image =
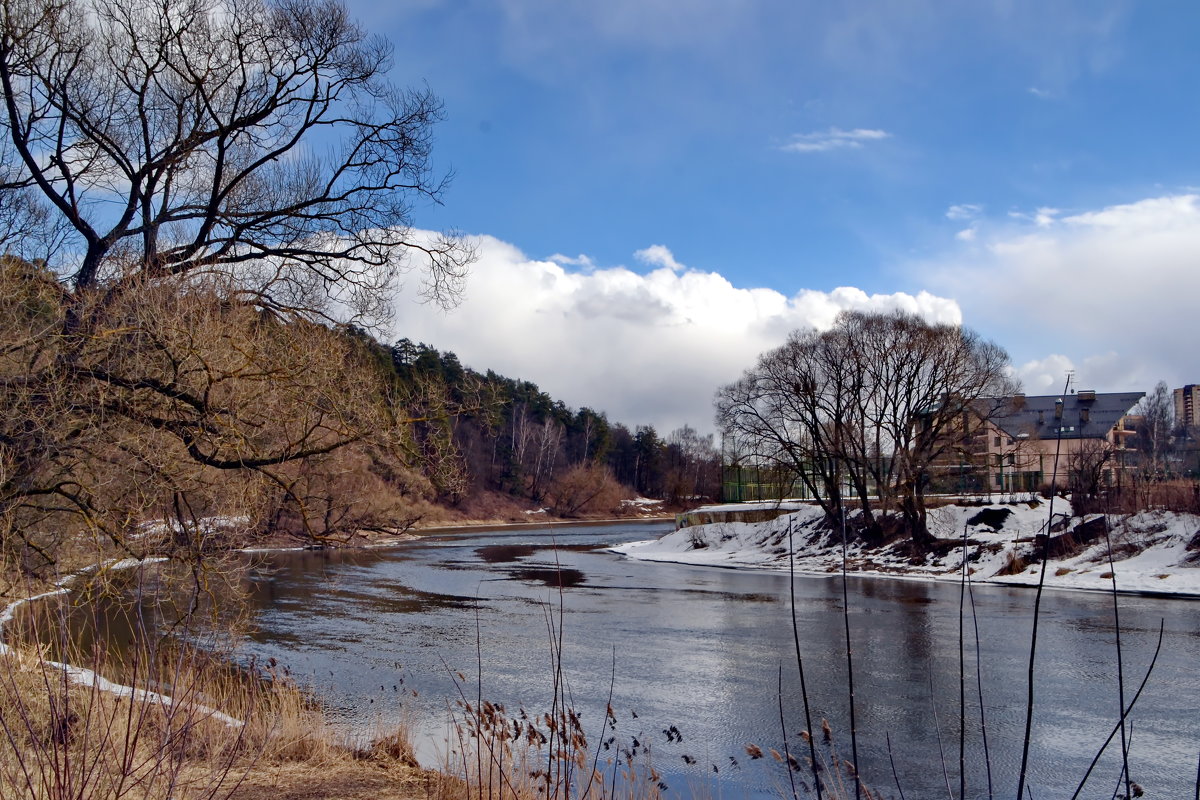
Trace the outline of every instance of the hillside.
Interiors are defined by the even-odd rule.
[[[618,513],[621,501],[638,496],[663,501],[673,508],[695,505],[698,499],[713,500],[719,492],[720,466],[711,436],[701,436],[686,424],[664,436],[650,426],[629,427],[590,407],[572,409],[529,381],[510,378],[489,370],[482,372],[464,366],[453,352],[441,352],[429,345],[402,338],[388,348],[369,340],[378,362],[400,395],[413,398],[414,463],[432,483],[435,499],[453,517],[488,518],[544,508],[563,518]]]

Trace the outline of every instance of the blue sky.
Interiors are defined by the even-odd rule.
[[[573,405],[593,405],[630,424],[711,426],[711,394],[793,327],[824,324],[828,308],[902,306],[970,326],[1007,348],[1030,393],[1050,391],[1070,366],[1084,385],[1104,390],[1149,390],[1160,377],[1173,386],[1200,380],[1192,322],[1200,285],[1191,264],[1200,258],[1200,50],[1200,4],[1194,2],[785,2],[742,0],[498,0],[494,2],[404,1],[384,9],[356,0],[351,13],[395,44],[394,82],[425,83],[445,100],[447,119],[438,127],[435,162],[456,172],[443,206],[417,207],[414,224],[480,236],[481,257],[462,307],[448,316],[400,301],[395,331],[458,352],[466,363],[528,377]],[[760,298],[734,320],[728,312],[748,297]],[[562,346],[551,354],[535,345],[549,339]]]

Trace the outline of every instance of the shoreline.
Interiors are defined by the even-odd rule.
[[[563,527],[599,527],[645,523],[675,523],[675,514],[650,517],[590,519],[582,520],[552,520],[529,522],[506,522],[480,521],[412,528],[402,532],[358,543],[333,543],[325,544],[262,546],[240,548],[228,552],[254,554],[278,552],[317,552],[329,550],[350,550],[388,548],[427,538],[480,531],[493,532],[553,529]]]
[[[632,562],[669,563],[708,569],[732,570],[748,573],[764,573],[784,576],[793,574],[797,577],[832,580],[840,579],[843,574],[839,571],[816,571],[809,569],[797,568],[793,571],[783,568],[736,563],[708,563],[676,558],[657,557],[653,558],[634,556],[618,548],[650,543],[657,540],[647,540],[605,549]],[[852,571],[846,571],[846,577],[957,585],[961,583],[961,578],[914,573],[905,574],[879,571]],[[1136,589],[1120,589],[1119,574],[1117,594],[1124,596],[1135,596],[1156,599],[1173,599],[1187,601],[1200,601],[1200,592],[1170,592]],[[968,585],[1035,590],[1039,587],[1036,581],[1030,582],[1002,580],[985,578],[968,580]],[[1112,594],[1112,588],[1094,588],[1046,583],[1042,589],[1076,593],[1101,594]]]
[[[650,517],[592,519],[582,520],[550,520],[537,522],[496,523],[488,522],[433,526],[422,528],[412,529],[405,534],[419,540],[425,534],[436,535],[477,531],[490,532],[551,529],[565,527],[603,527],[627,524],[675,522],[675,514]]]
[[[930,511],[930,527],[945,540],[950,531],[971,539],[969,550],[927,554],[916,559],[898,542],[872,547],[857,539],[848,543],[846,576],[961,584],[964,556],[972,584],[1057,590],[1112,594],[1115,573],[1117,594],[1160,599],[1200,600],[1200,515],[1159,510],[1114,516],[1094,515],[1073,518],[1061,535],[1069,545],[1052,553],[1042,576],[1041,552],[1033,545],[1035,535],[1045,527],[1045,509],[1039,504],[1018,503],[983,506],[946,505]],[[837,578],[843,571],[842,544],[827,532],[820,509],[803,506],[763,521],[712,521],[686,527],[657,539],[619,545],[610,550],[629,559],[731,569]],[[1096,525],[1101,523],[1106,533],[1098,536]],[[1081,530],[1078,540],[1070,537]]]
[[[87,566],[56,581],[57,588],[15,600],[0,610],[0,658],[18,652],[6,642],[5,630],[20,608],[29,603],[70,594],[72,590],[71,584],[85,576],[105,570],[123,570],[139,568],[165,562],[165,557],[148,557],[144,559],[112,559]],[[174,706],[179,704],[172,696],[151,690],[114,682],[104,677],[94,670],[65,662],[54,661],[39,656],[37,660],[43,665],[61,671],[72,684],[89,688],[120,698],[126,698],[166,706]],[[220,711],[203,705],[185,701],[186,705],[202,713],[205,717],[214,719],[232,728],[245,726],[244,722]]]

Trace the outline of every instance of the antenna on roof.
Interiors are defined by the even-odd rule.
[[[1074,369],[1069,369],[1065,371],[1066,375],[1066,384],[1064,388],[1064,395],[1069,390],[1072,395],[1075,391],[1069,389],[1074,377],[1075,371]]]

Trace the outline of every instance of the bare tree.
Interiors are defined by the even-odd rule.
[[[1000,412],[995,398],[1011,394],[1016,385],[1006,376],[1007,357],[1003,350],[962,327],[929,324],[912,315],[845,312],[829,331],[793,333],[785,345],[760,357],[757,365],[736,382],[718,391],[717,420],[727,439],[758,463],[789,468],[814,495],[832,522],[843,519],[847,491],[857,499],[867,533],[880,534],[876,511],[899,507],[906,529],[919,547],[929,545],[924,496],[933,465],[968,434],[968,428]]]
[[[1106,482],[1106,478],[1113,468],[1115,449],[1106,439],[1082,439],[1074,449],[1067,455],[1068,484],[1074,496],[1093,498],[1097,496]]]
[[[338,504],[314,501],[348,480],[343,471],[363,458],[332,459],[342,448],[369,448],[401,458],[412,451],[403,402],[389,397],[379,369],[347,327],[386,319],[389,286],[405,270],[422,265],[427,299],[453,304],[473,253],[460,240],[414,235],[409,214],[415,201],[438,201],[446,183],[429,166],[432,127],[442,107],[428,90],[400,90],[385,83],[390,47],[352,23],[340,3],[324,0],[0,0],[0,232],[6,252],[0,271],[0,400],[8,411],[0,432],[0,536],[10,556],[29,566],[56,559],[56,536],[84,531],[136,555],[158,546],[200,552],[204,516],[253,517],[282,502],[312,533],[345,526]],[[171,517],[169,542],[154,543],[139,526],[149,516]]]
[[[1162,476],[1166,470],[1166,458],[1171,445],[1172,436],[1175,426],[1173,395],[1164,381],[1159,381],[1152,392],[1141,401],[1134,413],[1143,417],[1137,428],[1137,447],[1140,452],[1143,467],[1151,476]]]
[[[198,559],[218,543],[203,521],[214,518],[234,520],[245,530],[257,529],[274,502],[292,507],[309,535],[330,534],[329,514],[311,515],[314,481],[328,485],[334,477],[316,478],[323,467],[343,472],[346,463],[330,457],[344,448],[368,449],[400,462],[409,446],[408,418],[398,417],[369,358],[357,341],[321,325],[302,321],[284,323],[243,304],[228,304],[219,289],[199,291],[193,282],[185,292],[165,281],[126,295],[106,308],[104,328],[94,335],[73,340],[57,334],[65,311],[52,277],[31,278],[15,266],[7,272],[0,301],[0,389],[8,412],[0,423],[0,521],[9,528],[1,539],[26,553],[27,565],[53,567],[65,537],[88,532],[131,556],[164,553]],[[151,519],[170,520],[160,535],[149,536],[141,525]]]
[[[9,204],[39,202],[49,221],[67,226],[66,257],[50,265],[79,293],[89,289],[119,294],[144,279],[220,268],[238,276],[240,294],[267,308],[327,313],[330,298],[356,316],[376,317],[383,312],[381,289],[418,253],[428,265],[425,293],[437,301],[452,302],[469,257],[462,244],[450,239],[425,243],[410,235],[409,212],[415,198],[437,200],[445,184],[428,169],[432,126],[441,116],[441,104],[427,91],[398,90],[383,81],[390,46],[356,26],[333,0],[5,0],[0,6],[0,83],[5,97],[0,122],[0,188]],[[67,318],[72,325],[84,324],[78,311]]]
[[[792,333],[784,345],[759,357],[757,364],[738,381],[721,388],[716,395],[716,419],[727,444],[747,466],[781,470],[800,483],[815,498],[831,521],[840,521],[843,511],[842,485],[845,464],[841,439],[851,394],[844,391],[845,375],[834,366],[829,339],[813,331]]]
[[[666,478],[666,494],[672,503],[691,507],[703,501],[711,501],[720,494],[720,456],[713,444],[713,434],[701,435],[688,424],[669,433],[666,442],[667,473]]]

